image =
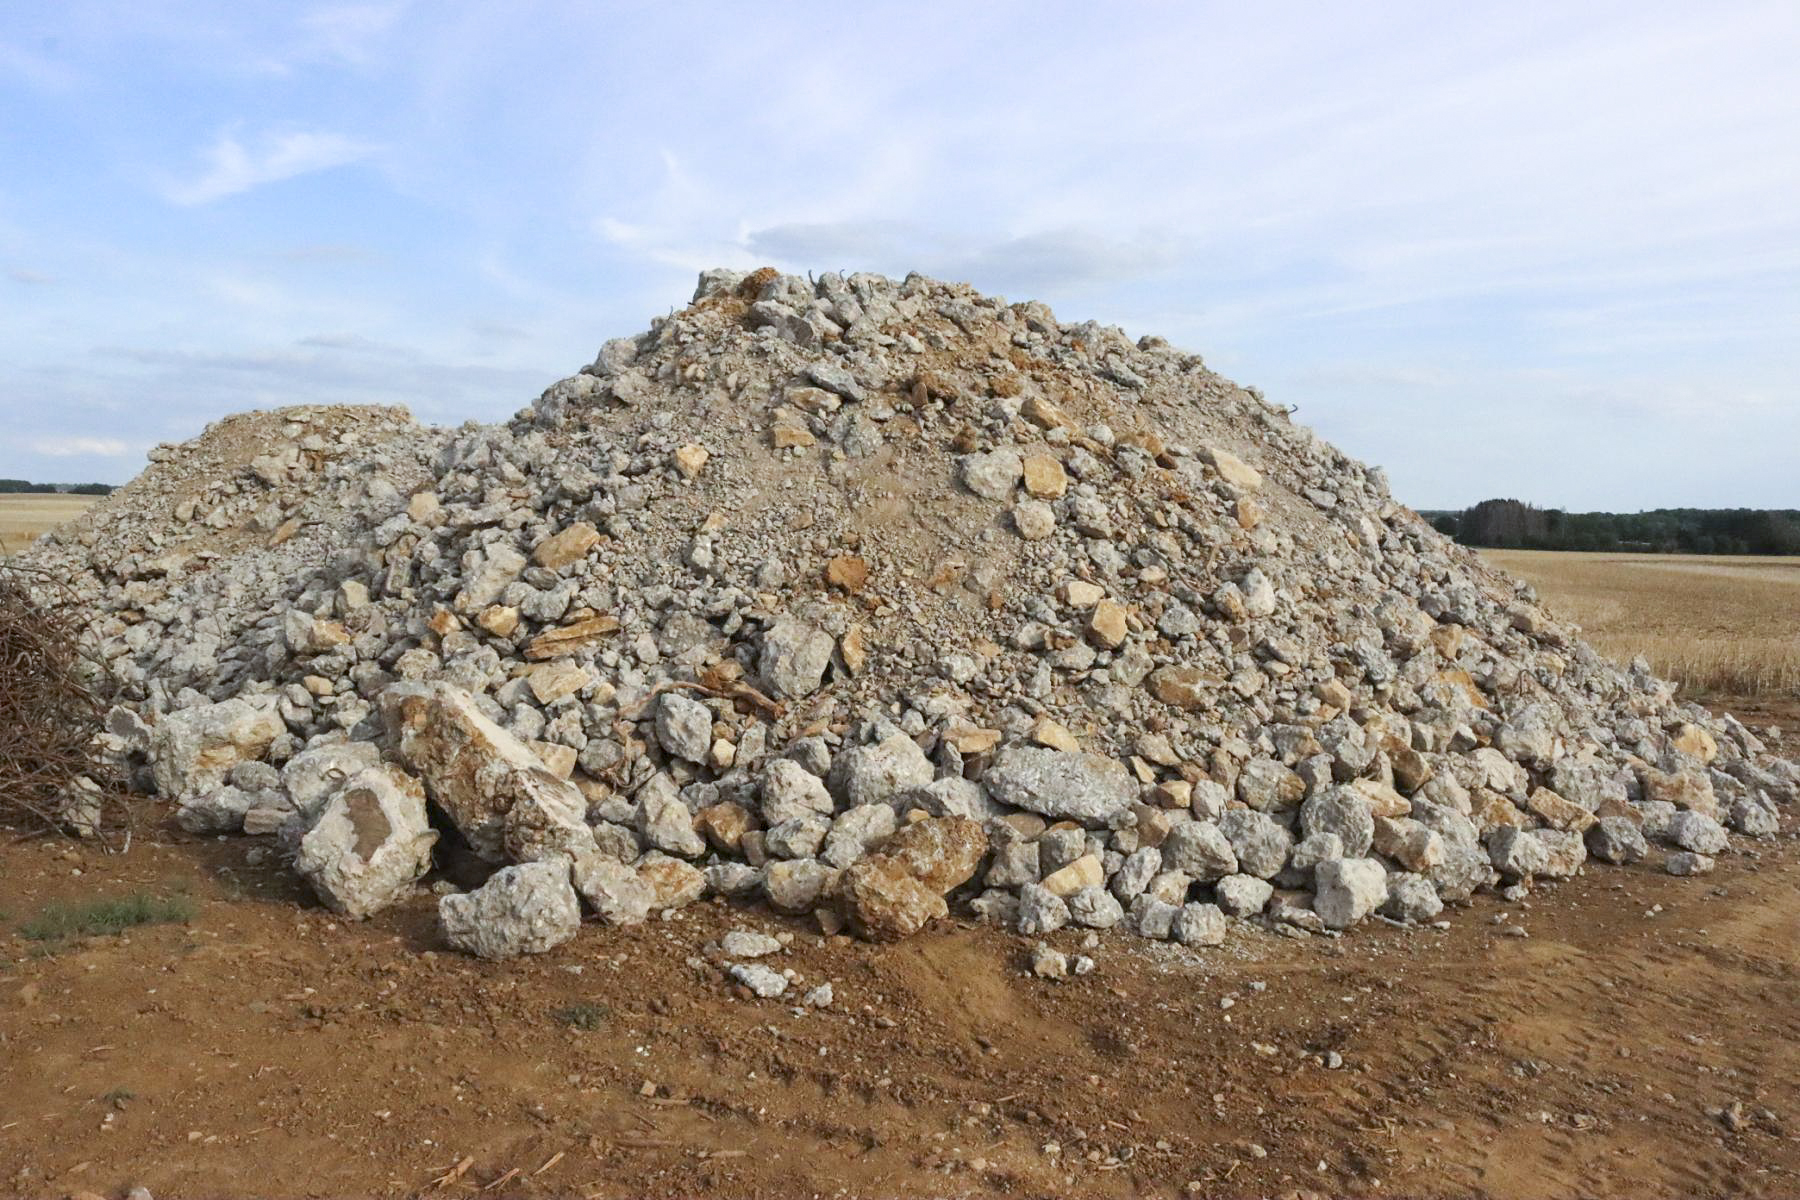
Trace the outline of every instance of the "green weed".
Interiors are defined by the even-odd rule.
[[[19,930],[28,939],[45,942],[56,942],[84,936],[117,934],[138,926],[166,923],[185,923],[193,918],[197,910],[195,902],[188,896],[163,897],[141,892],[125,896],[73,904],[51,904]]]

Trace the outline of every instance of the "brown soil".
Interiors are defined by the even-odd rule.
[[[1800,846],[1789,836],[1725,858],[1710,879],[1674,880],[1650,866],[1597,869],[1515,905],[1490,896],[1451,912],[1448,931],[1368,927],[1342,941],[1291,941],[1241,928],[1224,948],[1197,954],[1120,935],[1101,938],[1094,975],[1055,984],[1026,976],[1027,940],[963,925],[888,948],[822,939],[799,923],[710,903],[627,932],[594,929],[545,958],[490,965],[438,950],[429,897],[358,926],[311,905],[285,868],[246,863],[253,840],[191,840],[171,830],[144,837],[123,857],[44,839],[0,846],[0,1192],[17,1196],[114,1195],[139,1182],[158,1196],[511,1196],[1088,1195],[1727,1196],[1800,1195]],[[781,964],[836,987],[835,1005],[814,1013],[734,996],[704,958],[707,943],[734,925],[797,933]],[[48,902],[185,889],[199,904],[194,920],[50,948],[15,933]]]

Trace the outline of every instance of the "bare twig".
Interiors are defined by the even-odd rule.
[[[96,786],[97,826],[111,823],[107,804],[116,797],[109,774],[97,753],[96,740],[114,692],[112,677],[92,650],[93,640],[84,608],[63,581],[44,571],[8,561],[0,563],[0,823],[27,825],[47,830],[69,825],[61,800],[84,780]]]

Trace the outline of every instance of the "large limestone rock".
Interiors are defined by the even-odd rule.
[[[1315,870],[1314,910],[1328,928],[1345,929],[1376,911],[1389,898],[1386,872],[1379,861],[1365,857],[1322,862]]]
[[[872,941],[896,940],[921,930],[929,921],[948,912],[944,894],[972,878],[987,850],[988,838],[978,823],[962,816],[920,820],[895,833],[881,844],[880,852],[848,867],[839,879],[839,893],[843,911],[853,930]]]
[[[641,923],[656,904],[657,896],[653,887],[631,866],[597,852],[578,856],[573,861],[573,882],[576,890],[594,912],[609,924],[626,925]]]
[[[667,692],[660,697],[654,724],[654,729],[659,742],[666,751],[675,756],[693,762],[706,762],[712,743],[713,713],[702,704],[677,692]]]
[[[282,719],[272,706],[250,699],[236,698],[225,701],[178,710],[162,717],[151,735],[151,757],[155,782],[160,795],[176,800],[222,786],[234,765],[261,760],[275,739],[287,732]]]
[[[321,812],[328,801],[339,792],[352,777],[381,763],[379,747],[372,742],[344,742],[317,746],[297,753],[284,764],[281,773],[282,783],[296,812],[309,823]]]
[[[935,774],[935,768],[914,740],[903,733],[895,733],[874,744],[852,746],[835,757],[831,768],[830,789],[849,807],[888,802],[897,792],[932,784]]]
[[[640,792],[636,816],[637,830],[647,843],[656,849],[685,858],[697,858],[707,850],[705,840],[695,827],[694,815],[680,799],[672,782],[666,775],[657,775]]]
[[[445,683],[400,683],[385,689],[380,701],[383,722],[397,757],[421,779],[430,798],[449,818],[477,854],[494,862],[561,849],[562,837],[540,837],[548,828],[578,839],[565,818],[585,812],[586,803],[574,787],[551,771],[519,740],[484,715],[468,692]],[[532,819],[514,825],[514,854],[508,854],[508,813],[523,802]]]
[[[760,808],[764,824],[771,828],[791,820],[811,815],[829,816],[833,811],[833,801],[824,781],[791,758],[778,758],[770,761],[764,770],[759,790]]]
[[[873,856],[852,865],[839,878],[840,900],[846,917],[857,934],[871,941],[895,941],[917,932],[934,919],[948,914],[946,899],[910,873],[905,863],[879,856]]]
[[[1074,753],[1034,747],[1014,747],[1001,751],[981,779],[989,796],[996,801],[1055,819],[1074,819],[1091,826],[1105,826],[1127,813],[1138,791],[1127,770],[1116,760],[1086,753]]]
[[[325,805],[317,821],[301,840],[295,867],[326,906],[348,917],[364,919],[402,897],[430,868],[432,849],[439,835],[429,827],[423,786],[394,766],[377,766],[366,769],[348,781]]]
[[[979,823],[966,817],[937,817],[931,820],[916,820],[881,844],[880,855],[900,862],[911,876],[934,892],[949,892],[972,879],[988,850],[988,837]]]
[[[1165,838],[1161,847],[1161,861],[1165,868],[1182,872],[1202,882],[1212,882],[1238,872],[1238,861],[1228,836],[1212,821],[1192,821],[1176,825]]]
[[[456,948],[486,959],[501,959],[546,952],[572,939],[580,925],[580,909],[566,859],[504,867],[475,892],[444,896],[439,905],[439,920],[448,943]]]
[[[836,643],[829,634],[797,619],[783,617],[764,634],[757,669],[771,694],[779,698],[800,698],[813,694],[821,685]]]

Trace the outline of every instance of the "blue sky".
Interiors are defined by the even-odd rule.
[[[1387,467],[1399,497],[1419,507],[1452,507],[1501,494],[1569,508],[1800,504],[1800,4],[1777,3],[965,4],[184,3],[14,2],[0,7],[0,476],[122,482],[153,446],[241,408],[295,403],[396,402],[431,422],[505,418],[616,337],[685,302],[705,265],[926,272],[1170,339],[1283,403],[1351,453]]]

